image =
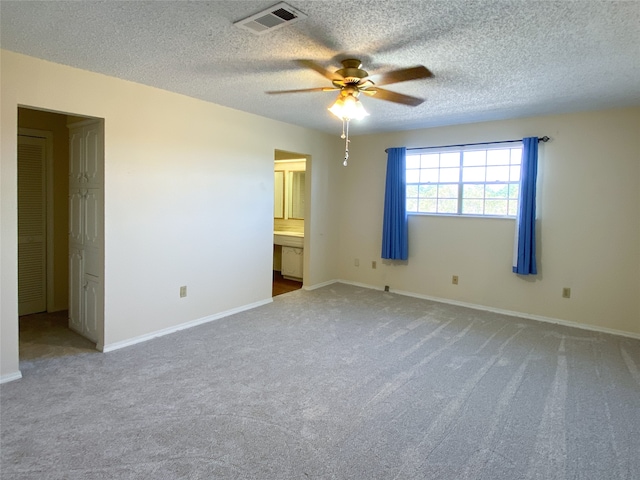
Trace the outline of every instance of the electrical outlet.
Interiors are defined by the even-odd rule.
[[[377,263],[376,261],[372,261],[372,269],[376,269],[377,267]]]
[[[385,285],[384,290],[385,292],[389,292],[389,286],[387,285]]]
[[[356,258],[354,260],[354,266],[359,267],[359,260],[360,259]]]
[[[180,289],[180,298],[183,298],[187,296],[187,286],[181,286]]]
[[[452,284],[457,285],[458,285],[458,280],[459,280],[457,275],[453,275],[452,278]]]
[[[565,286],[562,290],[562,297],[565,298],[570,298],[571,296],[571,289],[566,287]]]

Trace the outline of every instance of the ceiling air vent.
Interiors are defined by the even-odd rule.
[[[307,18],[305,14],[283,2],[273,6],[266,10],[234,23],[237,27],[251,32],[257,35],[261,35],[269,31],[272,31],[286,25],[290,25],[303,18]]]

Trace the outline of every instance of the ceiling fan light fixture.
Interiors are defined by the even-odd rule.
[[[328,109],[330,112],[338,118],[342,120],[343,119],[342,112],[344,104],[344,102],[341,96],[339,96],[336,100]]]
[[[348,163],[349,153],[349,122],[353,119],[357,119],[359,120],[369,115],[355,94],[349,91],[342,90],[340,94],[332,106],[328,108],[330,112],[342,121],[342,133],[341,138],[345,139],[345,154],[343,164],[346,167]]]
[[[354,95],[348,94],[350,95],[339,95],[333,105],[328,110],[338,118],[344,121],[349,121],[353,119],[359,120],[369,115],[360,101]]]

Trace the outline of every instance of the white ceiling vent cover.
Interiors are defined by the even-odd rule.
[[[307,17],[305,14],[283,2],[281,2],[271,7],[266,10],[234,23],[237,27],[251,32],[257,35],[261,35],[265,33],[282,27],[286,25],[290,25],[299,20]]]

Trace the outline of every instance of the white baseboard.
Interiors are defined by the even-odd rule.
[[[18,371],[13,373],[5,375],[0,376],[0,384],[6,383],[9,382],[23,378],[22,377],[22,375],[20,371]]]
[[[375,290],[384,291],[384,288],[372,285],[359,282],[355,282],[343,280],[337,280],[337,282],[346,284],[363,288],[371,289]],[[403,294],[398,291],[394,291],[393,293],[394,293]]]
[[[307,291],[311,291],[320,288],[339,282],[339,280],[331,280],[317,284],[311,285],[312,286],[303,285],[303,289]]]
[[[177,325],[136,337],[118,342],[102,345],[96,347],[103,352],[109,352],[130,346],[179,331],[221,319],[225,317],[261,306],[273,302],[272,298],[256,302],[219,313]]]
[[[397,290],[390,290],[391,293],[443,303],[459,306],[511,316],[570,327],[597,332],[621,336],[636,339],[640,339],[640,334],[581,323],[549,317],[502,309],[492,307],[453,300],[445,298],[419,294],[412,292]],[[338,282],[355,286],[377,290],[384,290],[376,286],[343,280],[338,280]]]

